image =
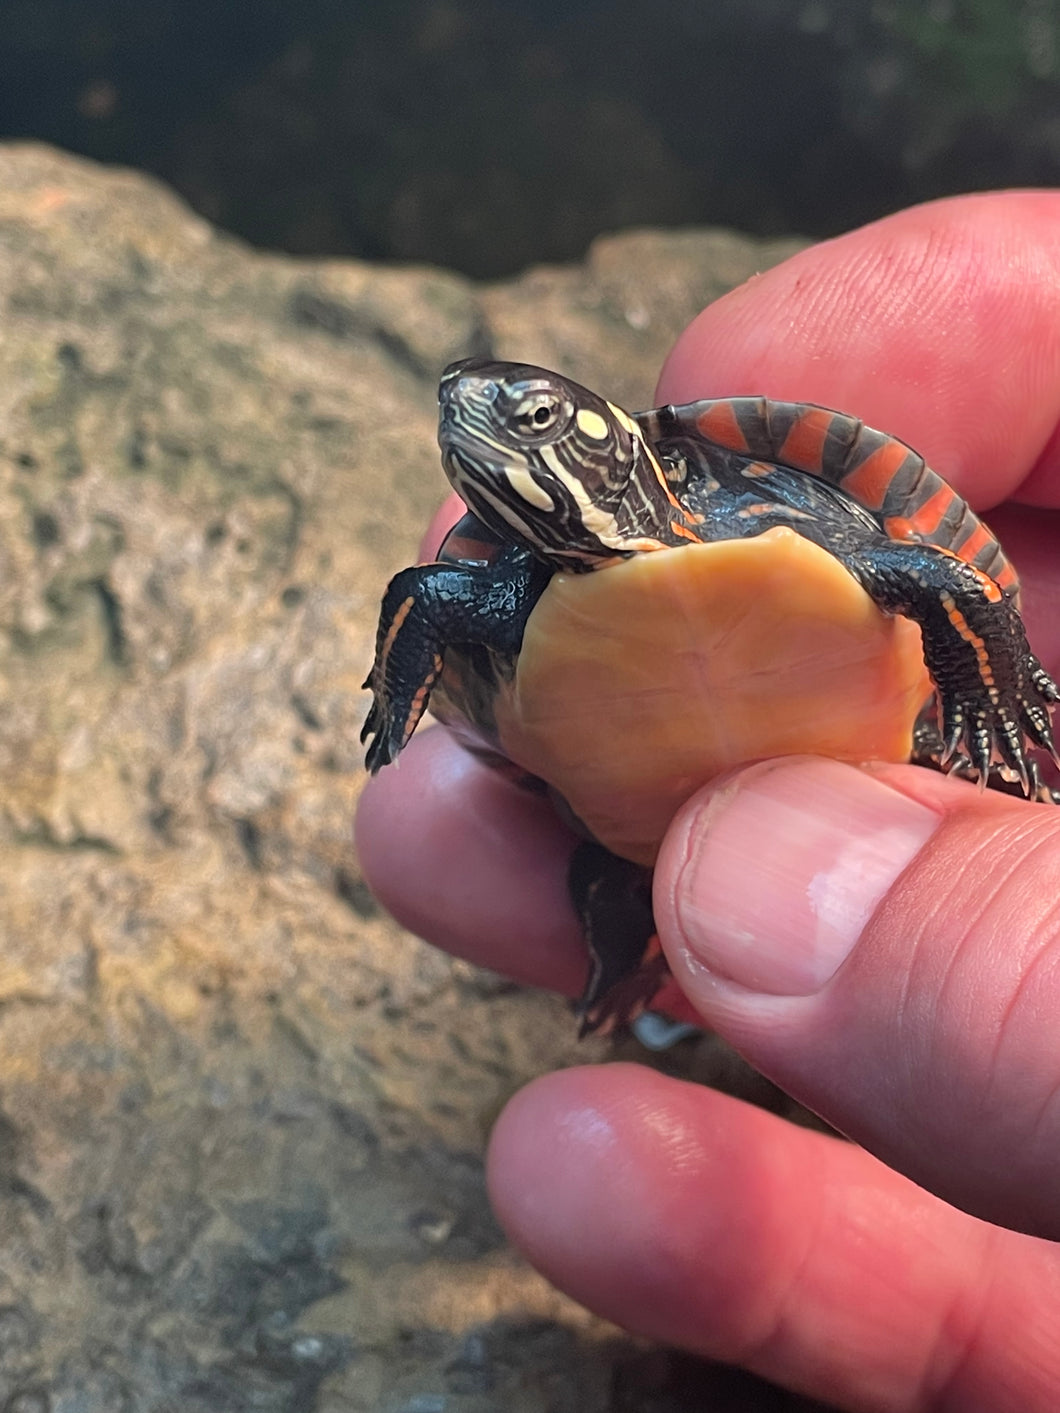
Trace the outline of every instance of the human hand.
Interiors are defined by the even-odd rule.
[[[1060,1227],[1060,814],[906,766],[855,767],[801,758],[752,766],[699,793],[673,821],[656,869],[656,919],[677,981],[708,1024],[792,1094],[864,1146],[800,1130],[728,1097],[625,1065],[570,1070],[538,1080],[513,1100],[497,1125],[489,1158],[492,1199],[513,1241],[561,1288],[626,1328],[754,1371],[849,1409],[1052,1410],[1060,1406],[1060,1253],[1050,1245]],[[910,442],[978,508],[1010,503],[988,517],[1021,573],[1030,643],[1053,673],[1060,663],[1060,194],[977,196],[916,209],[807,251],[710,306],[681,338],[660,380],[660,401],[751,392],[842,407]],[[432,942],[525,980],[577,993],[585,964],[563,881],[571,840],[542,800],[519,793],[435,730],[413,740],[398,772],[383,772],[366,790],[357,828],[363,866],[379,898],[405,923]]]

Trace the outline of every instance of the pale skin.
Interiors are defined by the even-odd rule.
[[[806,1132],[726,1096],[627,1065],[575,1068],[537,1080],[509,1103],[493,1134],[488,1166],[493,1203],[511,1238],[550,1279],[589,1307],[635,1332],[746,1368],[849,1410],[1045,1413],[1060,1406],[1060,1028],[1060,810],[1024,804],[907,766],[854,767],[806,759],[753,766],[699,793],[671,825],[654,881],[659,934],[687,1003],[755,1065],[857,1142]],[[1060,193],[1002,193],[918,207],[802,253],[707,308],[678,341],[659,382],[659,402],[743,393],[817,402],[856,413],[917,447],[987,517],[1021,572],[1029,639],[1051,674],[1060,671]],[[364,793],[357,838],[369,884],[398,919],[439,946],[528,982],[576,994],[585,966],[563,879],[572,840],[544,804],[493,776],[437,728],[414,739],[397,770],[384,770]]]

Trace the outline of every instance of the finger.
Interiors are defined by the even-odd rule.
[[[596,1312],[641,1335],[747,1368],[837,1406],[888,1413],[947,1408],[995,1413],[1043,1413],[1060,1405],[1060,1349],[1054,1327],[1060,1285],[1055,1251],[1030,1238],[998,1230],[956,1211],[905,1181],[853,1146],[787,1124],[726,1096],[631,1066],[564,1071],[536,1081],[512,1100],[495,1129],[489,1160],[490,1198],[511,1239],[549,1279]]]
[[[447,533],[466,511],[465,503],[454,493],[450,493],[436,511],[421,542],[420,549],[420,562],[427,562],[435,559]]]
[[[663,846],[656,873],[655,902],[659,932],[679,984],[711,1025],[783,1088],[915,1181],[979,1216],[1053,1237],[1060,1236],[1060,1048],[1060,811],[986,792],[913,766],[874,767],[871,773],[841,763],[802,757],[755,765],[696,795],[679,815]]]
[[[588,973],[588,952],[566,885],[570,855],[578,841],[545,798],[527,792],[467,752],[443,727],[424,731],[407,746],[398,768],[370,780],[362,793],[355,822],[355,839],[361,868],[379,902],[407,929],[451,954],[503,973],[518,981],[555,990],[573,997],[582,994]],[[695,1013],[673,986],[666,986],[652,1004],[678,1019],[695,1020]]]
[[[1060,441],[1055,439],[1060,415],[1060,192],[979,194],[918,206],[807,249],[706,308],[679,339],[659,381],[660,400],[677,402],[714,395],[763,394],[773,398],[817,402],[851,412],[909,442],[978,506],[989,506],[1015,493],[1032,504],[1060,506]]]
[[[1054,676],[1060,671],[1060,513],[1009,503],[990,512],[990,525],[1019,571],[1021,583],[1021,612],[1033,650]]]
[[[498,970],[521,982],[548,986],[574,996],[581,991],[586,971],[586,951],[566,886],[567,864],[576,840],[544,797],[526,792],[462,748],[443,727],[418,734],[403,753],[397,766],[370,780],[363,791],[355,823],[355,839],[361,867],[377,899],[404,927],[456,956]]]

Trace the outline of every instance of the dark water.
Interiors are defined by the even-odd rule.
[[[253,4],[224,0],[0,0],[0,136],[39,137],[108,162],[131,164],[162,175],[206,215],[256,244],[301,252],[434,261],[480,275],[501,274],[535,261],[576,258],[597,232],[637,224],[725,223],[761,233],[827,234],[921,198],[958,190],[1060,180],[1057,0],[783,0],[570,0],[364,0],[258,0]]]

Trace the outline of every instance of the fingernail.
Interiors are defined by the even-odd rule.
[[[714,974],[751,990],[771,995],[811,996],[827,983],[855,947],[865,925],[889,889],[939,825],[940,815],[852,766],[820,759],[788,759],[752,767],[718,790],[687,823],[683,857],[672,895],[675,922],[691,954]]]

